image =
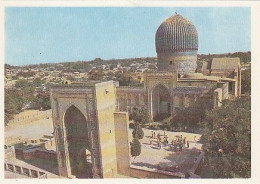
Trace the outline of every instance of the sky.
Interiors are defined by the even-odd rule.
[[[176,12],[191,21],[196,26],[198,33],[199,45],[198,54],[228,53],[251,50],[251,24],[250,22],[251,12],[250,8],[244,7],[190,7],[192,8],[172,7],[168,8],[164,7],[86,7],[82,8],[76,7],[72,8],[58,7],[7,7],[5,10],[5,63],[13,65],[20,65],[61,62],[73,61],[92,60],[96,58],[109,59],[135,58],[142,57],[156,57],[155,44],[155,33],[160,24],[167,18],[171,16]]]

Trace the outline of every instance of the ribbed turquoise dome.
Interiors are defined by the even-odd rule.
[[[161,24],[157,30],[155,38],[156,48],[156,52],[158,53],[173,52],[184,52],[197,51],[198,49],[198,34],[195,26],[188,20],[182,16],[176,13],[175,15],[168,18]]]

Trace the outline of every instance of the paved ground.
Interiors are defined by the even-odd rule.
[[[22,142],[30,138],[40,138],[44,135],[51,135],[51,134],[53,131],[53,123],[51,118],[49,119],[45,118],[36,121],[30,122],[21,122],[23,123],[18,122],[14,122],[7,127],[5,127],[5,144],[14,144],[20,142]],[[29,111],[28,113],[34,113],[30,111]],[[23,114],[26,112],[22,112]]]
[[[163,146],[160,150],[154,141],[150,146],[150,140],[151,140],[150,136],[152,135],[151,130],[143,129],[145,134],[144,139],[140,140],[142,147],[141,155],[137,157],[132,164],[134,165],[148,168],[173,171],[174,172],[185,172],[193,166],[194,162],[199,155],[200,150],[202,145],[194,142],[194,135],[198,140],[201,136],[197,134],[185,133],[171,132],[165,131],[166,135],[169,137],[168,140],[170,142],[175,139],[177,135],[182,135],[183,139],[185,136],[187,140],[190,141],[190,148],[184,148],[182,152],[173,152],[169,146]],[[162,135],[164,134],[164,131],[160,131],[155,131],[157,136],[158,132]],[[129,134],[131,141],[133,135]],[[131,158],[131,162],[134,160]]]
[[[159,130],[155,130],[143,129],[145,134],[144,138],[140,141],[142,146],[142,150],[141,155],[136,158],[133,164],[137,166],[145,167],[150,168],[155,168],[165,170],[165,168],[169,169],[175,172],[183,172],[191,168],[195,160],[199,156],[198,150],[200,150],[202,145],[198,143],[195,143],[195,141],[199,141],[201,135],[197,134],[187,133],[181,132],[172,132]],[[32,122],[15,123],[5,128],[5,144],[14,144],[25,140],[29,138],[40,138],[45,134],[50,135],[53,131],[53,123],[51,119],[45,119],[47,118]],[[168,146],[158,149],[157,145],[155,142],[151,144],[150,143],[152,131],[157,135],[159,131],[161,135],[167,134],[169,143],[178,136],[182,135],[183,138],[186,137],[186,141],[190,141],[190,148],[184,148],[182,152],[173,152]],[[20,160],[16,160],[20,166],[21,163],[30,167],[35,167],[38,169],[44,169],[37,162],[27,163]],[[49,177],[59,177],[51,172],[44,171],[48,173]],[[129,140],[132,141],[132,131],[129,131]],[[7,177],[12,177],[13,175],[7,172]],[[131,162],[134,160],[131,158]],[[27,113],[32,113],[31,111]]]
[[[52,118],[49,119],[45,118],[43,119],[42,119],[30,122],[31,121],[17,122],[12,122],[9,126],[5,127],[5,144],[10,145],[10,144],[14,144],[25,141],[26,140],[36,138],[34,139],[40,138],[44,135],[52,135],[53,129],[53,123]],[[29,161],[24,161],[22,160],[16,159],[11,161],[12,163],[29,168],[34,168],[34,169],[43,171],[47,174],[49,178],[55,178],[59,177],[57,174],[57,163],[51,163],[53,162],[47,160],[33,159]],[[27,176],[25,176],[13,173],[6,171],[5,174],[6,178],[23,178]],[[37,111],[31,110],[29,110],[16,115],[16,117],[20,117],[28,115],[28,116],[37,113]]]
[[[26,179],[31,178],[25,175],[22,175],[8,171],[5,171],[4,175],[5,179],[11,179],[24,178],[28,178]]]

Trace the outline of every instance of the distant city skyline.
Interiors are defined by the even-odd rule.
[[[244,7],[220,7],[214,8],[204,7],[184,8],[178,7],[164,8],[144,7],[146,8],[130,7],[119,8],[109,7],[64,8],[19,8],[9,7],[5,9],[5,63],[13,65],[21,65],[45,63],[54,63],[71,61],[92,60],[96,58],[109,59],[117,59],[147,57],[156,57],[155,44],[155,33],[160,24],[167,18],[171,16],[176,12],[191,21],[196,27],[198,32],[199,46],[198,54],[211,54],[240,52],[246,52],[251,50],[251,13],[250,8]]]

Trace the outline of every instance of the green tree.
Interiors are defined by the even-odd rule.
[[[89,72],[88,77],[90,80],[102,80],[104,75],[102,71],[100,70],[91,70],[93,71]]]
[[[36,78],[33,82],[33,86],[36,87],[41,87],[43,83],[44,84],[46,82],[38,78]]]
[[[104,61],[100,58],[96,58],[95,57],[94,62],[101,62]]]
[[[32,87],[32,83],[31,83],[24,79],[16,81],[15,86],[17,88],[25,88]]]
[[[4,109],[5,117],[4,121],[5,123],[5,127],[9,122],[9,121],[13,119],[14,115],[20,112],[21,112],[22,109],[24,105],[24,100],[21,96],[18,90],[5,90]]]
[[[144,133],[142,129],[138,123],[136,123],[133,130],[132,134],[133,138],[137,137],[138,139],[142,139],[144,137]]]
[[[118,81],[120,86],[133,86],[140,87],[144,84],[142,84],[138,81],[133,79],[131,75],[132,74],[127,72],[125,73],[117,73],[115,76],[116,79],[114,79]]]
[[[49,93],[39,93],[38,95],[32,98],[32,107],[43,110],[46,110],[51,108],[50,97]]]
[[[17,110],[15,102],[12,97],[8,96],[6,96],[5,99],[5,107],[4,111],[5,113],[5,117],[4,121],[5,123],[5,127],[8,124],[11,119],[13,119],[14,116],[17,112]]]
[[[185,107],[180,108],[176,108],[176,112],[174,116],[169,120],[170,119],[166,119],[167,122],[165,122],[166,126],[172,130],[179,131],[193,131],[194,129],[198,129],[199,125],[200,122],[204,119],[206,115],[206,111],[212,109],[212,104],[208,103],[208,99],[206,97],[202,97],[188,107],[184,108]]]
[[[31,71],[26,72],[20,71],[22,72],[18,72],[17,75],[17,76],[21,76],[25,78],[31,77],[35,75],[35,72]]]
[[[203,150],[205,153],[205,158],[202,169],[201,174],[202,177],[219,178],[234,178],[241,177],[246,178],[250,177],[251,173],[251,104],[251,99],[250,95],[245,97],[238,98],[233,101],[224,101],[221,107],[212,110],[207,112],[205,121],[202,123],[203,129],[203,134],[201,139],[203,143]]]
[[[239,57],[241,61],[241,63],[246,63],[251,62],[251,52],[250,51],[248,52],[236,52],[232,54],[231,53],[231,57]]]
[[[148,111],[146,108],[133,108],[133,111],[130,113],[129,118],[135,122],[137,124],[141,125],[141,126],[149,122],[149,118]]]
[[[138,139],[139,138],[135,137],[130,144],[131,148],[130,146],[131,154],[131,156],[134,157],[133,162],[134,163],[135,158],[141,154],[141,144]]]
[[[19,94],[24,100],[24,101],[28,103],[32,98],[35,90],[32,82],[28,82],[27,80],[19,80],[15,83],[15,87],[19,89]]]
[[[247,93],[251,93],[251,69],[246,69],[248,70],[243,70],[241,74],[241,93],[243,94]]]

